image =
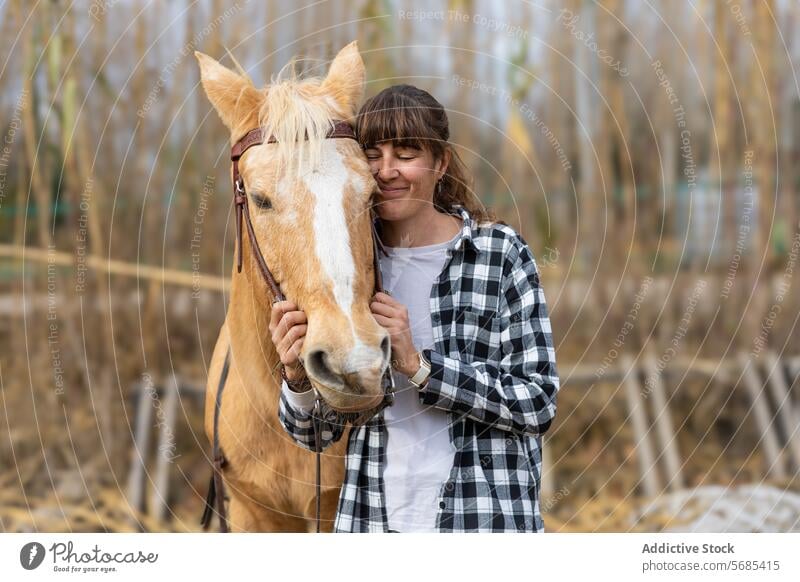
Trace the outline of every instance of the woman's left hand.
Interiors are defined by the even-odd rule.
[[[418,351],[414,345],[410,329],[407,308],[386,293],[380,292],[374,295],[370,303],[370,309],[377,322],[389,332],[391,338],[392,352],[392,365],[395,370],[408,376],[413,376],[419,368]]]

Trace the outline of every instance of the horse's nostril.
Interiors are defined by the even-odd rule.
[[[330,367],[328,363],[328,355],[326,351],[321,349],[312,351],[307,357],[305,366],[307,373],[316,378],[323,383],[331,386],[335,386],[341,384],[341,379]]]

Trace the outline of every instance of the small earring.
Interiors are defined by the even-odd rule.
[[[437,194],[441,195],[442,186],[443,178],[440,178],[437,183]]]

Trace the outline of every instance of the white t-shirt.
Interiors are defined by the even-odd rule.
[[[388,433],[384,479],[388,524],[389,528],[401,532],[436,532],[436,519],[441,488],[448,479],[457,449],[450,442],[446,411],[419,403],[418,390],[405,375],[393,371],[396,391],[394,404],[384,410],[384,417]],[[380,264],[384,287],[396,300],[407,307],[413,342],[418,351],[433,347],[430,301],[431,290],[442,270],[447,257],[447,250],[459,239],[457,234],[451,241],[422,247],[385,247],[389,257],[381,255]],[[313,394],[311,390],[301,394],[291,391],[284,381],[282,388],[290,404],[301,410],[309,411],[313,406]]]
[[[406,375],[394,372],[396,392],[394,405],[384,411],[388,435],[384,479],[389,528],[402,532],[436,532],[436,520],[441,489],[449,477],[456,449],[450,442],[446,411],[419,403],[418,389],[409,382]],[[456,243],[457,235],[451,240],[440,244],[418,247],[386,247],[388,257],[381,257],[380,263],[384,286],[396,300],[407,307],[414,346],[419,350],[433,347],[430,300],[431,290],[442,270],[447,257],[447,249]]]

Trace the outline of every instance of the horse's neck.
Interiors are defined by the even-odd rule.
[[[255,399],[267,397],[270,403],[275,403],[280,384],[278,375],[279,356],[271,340],[269,329],[269,311],[260,308],[261,303],[254,300],[253,291],[244,275],[237,275],[232,282],[230,303],[226,320],[233,357],[236,361],[238,373],[244,384],[243,388]]]

